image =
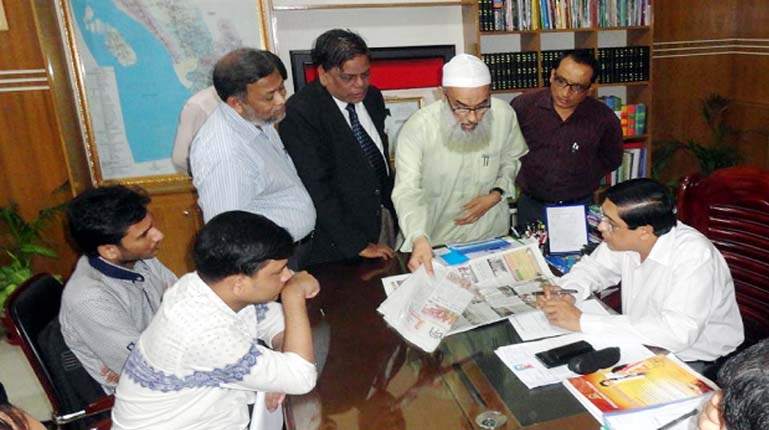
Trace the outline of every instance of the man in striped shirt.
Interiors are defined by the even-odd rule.
[[[286,91],[284,85],[286,70],[280,59],[271,52],[248,48],[240,48],[227,54],[217,62],[213,74],[214,87],[222,101],[198,132],[193,141],[190,154],[190,163],[193,182],[198,192],[198,202],[206,222],[221,212],[240,210],[263,215],[288,231],[297,244],[297,250],[289,261],[291,269],[300,269],[311,249],[311,240],[316,218],[315,207],[273,125],[285,117]]]

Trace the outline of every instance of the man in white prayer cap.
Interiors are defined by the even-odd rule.
[[[416,112],[401,129],[396,147],[396,179],[392,196],[401,229],[401,252],[412,252],[408,267],[413,271],[424,264],[428,272],[432,272],[432,246],[488,239],[509,234],[510,218],[507,197],[514,195],[515,179],[520,166],[519,158],[528,152],[513,109],[502,100],[490,98],[490,70],[479,58],[466,54],[460,54],[444,65],[442,79],[444,98]]]

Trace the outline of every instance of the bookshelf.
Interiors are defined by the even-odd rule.
[[[652,125],[649,110],[652,103],[653,8],[650,0],[478,0],[476,15],[477,36],[475,53],[482,57],[492,69],[493,81],[492,92],[498,97],[509,100],[524,92],[537,90],[547,86],[553,60],[558,58],[559,51],[578,49],[590,50],[603,66],[596,83],[591,91],[591,96],[620,98],[627,105],[645,105],[645,127],[635,129],[624,138],[627,149],[633,151],[633,157],[638,156],[640,147],[643,151],[643,160],[636,172],[617,172],[625,178],[650,174]],[[544,3],[549,9],[544,15],[540,6]]]
[[[317,35],[330,28],[348,28],[354,23],[353,29],[364,35],[369,45],[377,47],[441,44],[454,44],[459,52],[466,52],[482,56],[486,54],[505,54],[504,61],[513,61],[525,72],[526,82],[503,87],[495,85],[494,96],[510,101],[521,92],[537,90],[548,84],[549,70],[543,59],[552,50],[590,49],[597,56],[606,50],[625,48],[644,48],[646,57],[651,58],[653,41],[651,0],[389,0],[267,0],[269,21],[272,22],[271,43],[285,63],[290,64],[290,50],[307,49]],[[493,3],[508,4],[551,4],[563,8],[579,4],[585,9],[581,17],[590,16],[590,22],[582,22],[550,18],[552,26],[533,25],[531,18],[528,27],[514,22],[500,29],[489,28],[483,14]],[[626,143],[637,149],[640,145],[647,151],[643,165],[648,173],[650,168],[651,117],[648,112],[652,99],[651,63],[647,59],[649,65],[641,76],[634,76],[631,81],[616,79],[610,83],[599,81],[592,89],[592,97],[617,97],[629,104],[644,104],[647,108],[645,129],[625,138]],[[625,7],[623,16],[629,16],[628,10],[640,11],[643,5],[643,21],[598,19],[609,11],[616,17]],[[510,80],[519,76],[517,67],[502,72]]]

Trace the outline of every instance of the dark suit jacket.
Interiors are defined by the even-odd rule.
[[[317,213],[317,220],[310,264],[353,258],[370,243],[378,242],[381,225],[381,205],[385,206],[394,214],[390,197],[393,184],[392,173],[386,180],[384,186],[380,185],[375,172],[366,159],[348,124],[328,91],[316,80],[288,99],[286,117],[279,125],[280,136],[296,167],[298,172],[314,203]],[[384,100],[379,90],[370,86],[363,102],[382,140],[385,154],[389,154],[387,137],[384,131],[385,109]]]

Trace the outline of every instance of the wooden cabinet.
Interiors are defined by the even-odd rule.
[[[191,252],[196,233],[203,225],[202,214],[197,205],[197,195],[191,191],[185,192],[157,193],[152,195],[152,201],[149,208],[153,215],[157,226],[164,235],[164,239],[160,246],[158,258],[175,273],[180,276],[194,269]]]

